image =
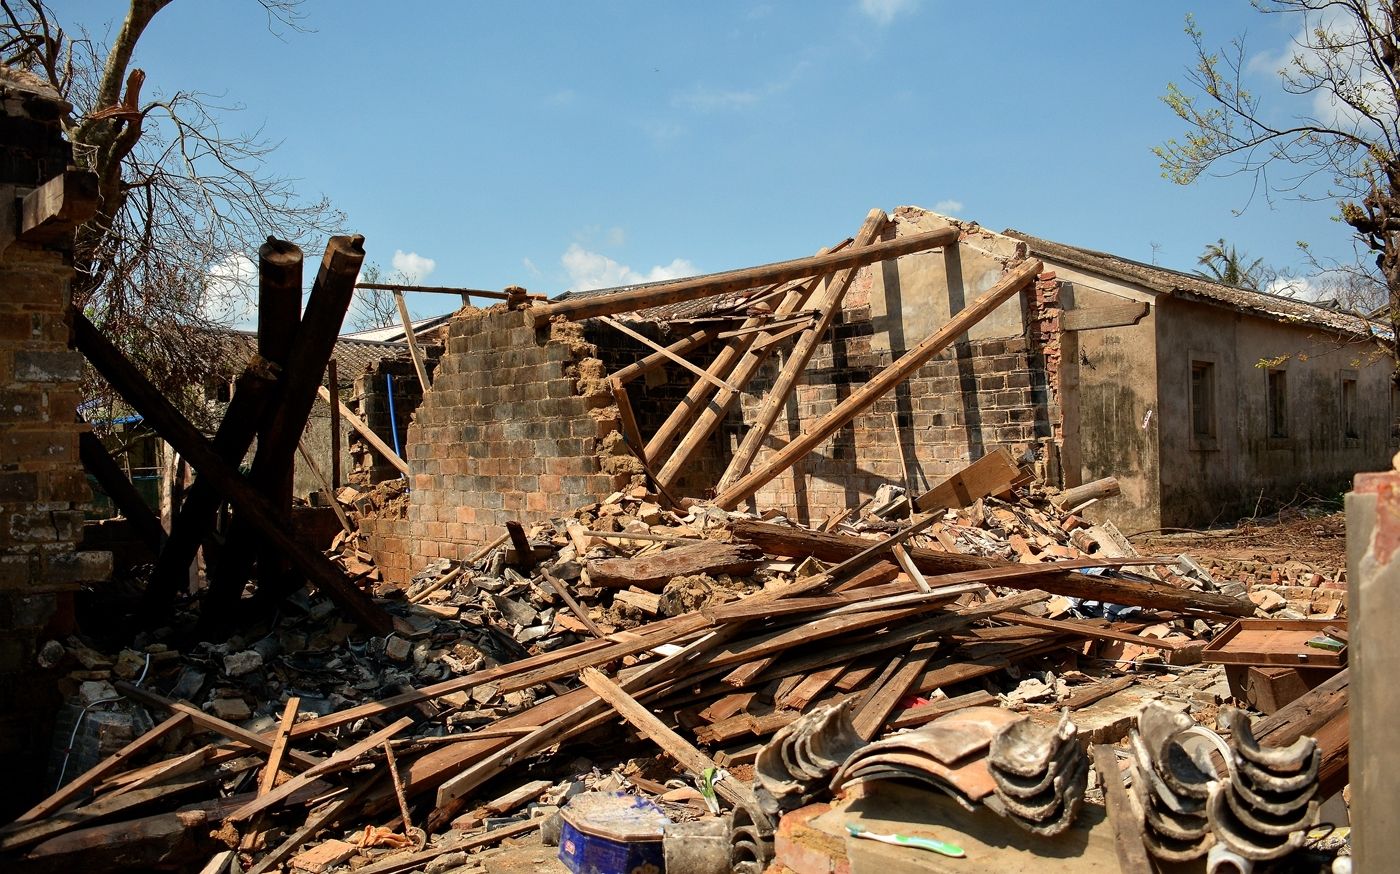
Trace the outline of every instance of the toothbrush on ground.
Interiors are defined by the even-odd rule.
[[[859,838],[865,838],[893,845],[915,847],[939,853],[950,857],[959,858],[965,857],[965,852],[956,845],[933,839],[897,834],[885,834],[873,832],[859,825],[847,825],[847,829],[851,836]]]

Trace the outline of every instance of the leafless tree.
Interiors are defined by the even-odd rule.
[[[172,0],[132,0],[109,45],[77,24],[62,24],[44,0],[0,0],[0,61],[33,72],[49,82],[72,107],[62,121],[78,166],[96,172],[101,202],[95,216],[77,232],[73,300],[191,414],[203,412],[192,391],[224,367],[209,329],[234,296],[252,294],[248,256],[270,234],[307,243],[337,229],[344,218],[324,199],[302,200],[290,179],[271,173],[266,162],[273,147],[259,133],[235,134],[224,127],[239,106],[221,104],[210,95],[184,90],[146,89],[146,73],[133,65],[133,55],[149,23]],[[258,0],[273,27],[301,27],[299,0]],[[101,420],[115,402],[101,380],[91,379],[85,394],[90,416]]]

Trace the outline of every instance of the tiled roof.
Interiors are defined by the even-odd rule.
[[[1198,276],[1143,263],[1101,252],[1042,239],[1013,229],[1007,229],[1003,234],[1027,242],[1033,254],[1072,266],[1140,284],[1157,293],[1204,300],[1264,318],[1286,323],[1307,324],[1350,335],[1367,336],[1368,323],[1372,331],[1388,336],[1390,327],[1304,300],[1224,285]]]
[[[337,340],[332,354],[337,364],[337,378],[343,385],[350,383],[376,362],[387,357],[409,357],[408,344],[401,342],[381,342],[342,337]],[[236,373],[256,350],[258,337],[255,332],[228,329],[214,332],[217,341],[222,348],[231,372]]]

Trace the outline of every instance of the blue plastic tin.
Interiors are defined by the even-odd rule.
[[[664,829],[669,820],[659,807],[647,799],[619,792],[591,792],[576,796],[560,811],[561,827],[558,858],[575,874],[661,874],[664,870],[663,842]]]

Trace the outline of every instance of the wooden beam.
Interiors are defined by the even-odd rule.
[[[857,272],[857,267],[848,267],[826,277],[827,292],[821,306],[817,320],[805,328],[801,337],[787,355],[782,368],[766,395],[763,402],[741,444],[735,452],[716,487],[721,492],[736,479],[746,473],[776,421],[785,408],[792,392],[837,314]],[[889,222],[888,216],[879,208],[870,211],[855,238],[854,249],[858,251],[873,245]]]
[[[96,479],[103,490],[112,500],[114,505],[130,522],[135,533],[154,554],[159,554],[167,534],[159,518],[142,497],[126,474],[108,452],[97,436],[88,429],[79,434],[79,457],[84,468]]]
[[[946,228],[880,243],[872,246],[685,279],[604,295],[568,299],[531,307],[527,312],[533,324],[538,326],[557,316],[575,320],[637,310],[754,288],[763,285],[807,278],[850,267],[856,267],[956,243],[958,236],[957,228]]]
[[[303,439],[298,446],[299,453],[304,461],[321,483],[330,506],[346,534],[354,534],[356,530],[349,520],[348,516],[336,497],[330,480],[306,449]]]
[[[710,327],[697,330],[664,347],[664,351],[656,351],[633,363],[622,368],[612,375],[612,380],[625,384],[661,366],[667,361],[672,360],[671,355],[682,356],[712,341],[718,334],[718,329]]]
[[[1091,307],[1078,307],[1066,310],[1062,314],[1061,326],[1063,331],[1085,331],[1115,327],[1135,325],[1143,319],[1151,309],[1147,302],[1125,302]]]
[[[585,626],[595,638],[604,638],[605,634],[602,630],[590,617],[587,610],[577,602],[569,591],[567,582],[552,576],[547,572],[542,572],[543,578],[561,599],[567,607]]]
[[[598,320],[627,336],[641,343],[654,351],[695,374],[700,378],[713,383],[716,387],[738,391],[734,386],[717,376],[712,374],[680,355],[671,352],[667,349],[639,332],[608,316],[599,316]]]
[[[411,359],[414,365],[422,390],[426,393],[430,387],[430,383],[422,353],[419,348],[407,305],[402,290],[394,289],[393,294],[405,332],[405,336]]]
[[[1090,501],[1100,500],[1120,495],[1120,486],[1115,477],[1109,476],[1085,484],[1063,490],[1054,500],[1059,506],[1067,510],[1071,510]]]
[[[720,769],[713,760],[666,725],[622,688],[595,668],[589,668],[579,673],[580,680],[618,713],[621,717],[640,731],[696,779],[704,780],[706,772],[716,772]],[[757,798],[747,784],[740,780],[727,779],[714,783],[714,790],[737,807],[741,807],[756,817],[763,816]]]
[[[71,236],[78,227],[95,215],[100,198],[98,179],[93,171],[69,169],[47,181],[24,196],[21,202],[18,240],[29,243],[46,244]]]
[[[406,476],[411,476],[411,470],[407,462],[405,461],[357,415],[346,406],[337,396],[333,397],[325,387],[321,386],[317,389],[320,397],[337,408],[341,417],[378,452]]]
[[[727,416],[731,406],[741,393],[722,389],[709,403],[686,408],[695,412],[690,429],[663,466],[658,476],[669,486],[675,482],[714,431]],[[760,345],[771,334],[766,331],[757,335],[742,335],[729,341],[716,364],[727,356],[730,381],[741,389],[745,388],[766,361],[773,347]],[[804,284],[796,285],[788,290],[775,309],[774,315],[780,317],[792,313],[803,305],[819,284],[819,280],[813,279]],[[754,317],[745,323],[747,327],[764,321]]]
[[[385,634],[392,630],[391,618],[358,588],[320,551],[300,541],[278,521],[278,517],[263,498],[229,465],[225,463],[212,445],[171,403],[80,311],[72,309],[70,316],[76,346],[121,396],[157,430],[159,434],[193,465],[201,477],[206,477],[264,536],[281,549],[312,582],[360,625],[378,634]]]
[[[732,510],[843,427],[983,319],[1001,304],[1034,280],[1043,268],[1040,260],[1028,259],[1014,266],[990,289],[953,317],[941,328],[854,391],[828,414],[810,425],[760,468],[750,472],[717,495],[713,503],[723,509]]]
[[[933,701],[927,704],[908,708],[897,713],[888,723],[890,729],[900,729],[922,725],[944,715],[970,706],[995,705],[997,698],[984,690],[974,692],[948,699]]]
[[[261,859],[253,868],[249,869],[248,874],[265,874],[278,866],[293,855],[299,847],[315,837],[317,833],[332,826],[345,814],[357,809],[361,801],[380,781],[368,774],[357,786],[330,801],[321,809],[312,813],[303,826],[292,834],[280,845]]]
[[[118,690],[128,697],[145,704],[159,708],[176,715],[183,715],[204,730],[214,732],[265,754],[271,754],[275,745],[275,730],[270,736],[257,734],[206,712],[184,701],[174,700],[126,682],[118,681],[115,685]],[[293,762],[303,769],[309,769],[325,761],[319,757],[288,748],[284,753],[285,760]]]
[[[357,289],[423,293],[437,293],[480,297],[497,300],[510,300],[512,295],[505,291],[487,290],[467,288],[380,283],[371,283],[361,282],[356,284]],[[547,296],[542,294],[529,294],[527,297],[538,300],[547,300]]]
[[[1178,612],[1196,610],[1239,616],[1253,615],[1254,605],[1249,601],[1215,593],[1183,590],[1162,582],[1080,574],[1073,571],[1087,566],[1076,562],[1023,565],[1003,560],[911,547],[908,552],[921,570],[932,576],[978,570],[997,569],[1008,572],[1008,576],[991,580],[996,585],[1022,589],[1036,588],[1067,596]],[[771,555],[812,556],[825,561],[840,561],[868,548],[869,541],[862,538],[795,528],[751,520],[735,520],[729,527],[736,537],[753,543]],[[1149,563],[1143,560],[1121,559],[1095,566],[1119,566]]]

